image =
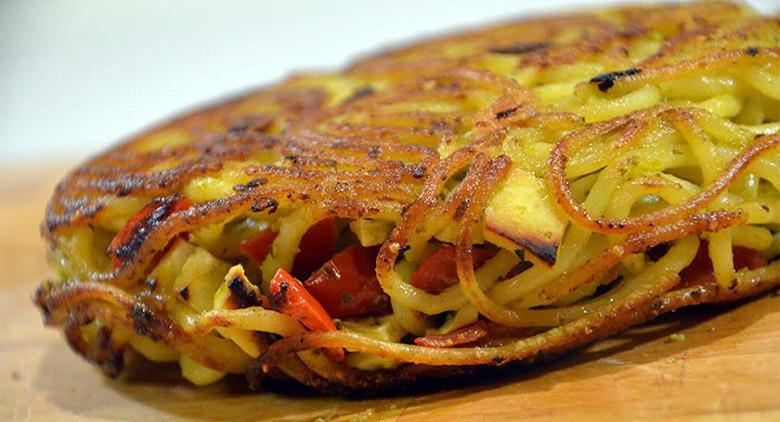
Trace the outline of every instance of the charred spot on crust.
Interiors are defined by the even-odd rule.
[[[51,313],[46,303],[46,298],[48,291],[50,287],[49,282],[45,282],[38,286],[33,294],[33,302],[37,305],[40,310],[43,320],[44,324],[48,325],[51,321]]]
[[[279,285],[280,289],[276,292],[270,295],[270,301],[273,307],[277,309],[281,308],[286,302],[287,296],[287,292],[289,288],[289,284],[285,281],[281,281]]]
[[[155,332],[155,326],[157,325],[157,321],[153,311],[141,304],[137,303],[132,306],[130,313],[130,316],[133,321],[134,328],[137,334],[148,337],[155,341],[159,341],[159,337]]]
[[[607,228],[613,229],[615,228],[622,229],[625,227],[625,223],[621,221],[617,222],[612,222],[610,221],[605,224]],[[603,222],[598,223],[602,226],[604,226]]]
[[[188,286],[187,286],[182,289],[179,292],[180,297],[185,301],[188,301],[190,296]]]
[[[231,292],[231,298],[236,301],[235,305],[240,308],[244,308],[256,306],[261,306],[261,301],[253,290],[250,289],[245,285],[240,277],[235,277],[228,282],[228,287]]]
[[[85,339],[81,330],[82,325],[91,322],[77,318],[68,320],[64,328],[65,334],[65,338],[70,347],[84,358],[100,367],[104,374],[109,377],[114,378],[120,374],[124,364],[124,348],[115,346],[111,339],[112,333],[111,328],[104,326],[99,328],[96,333],[95,340],[93,344],[88,343]]]
[[[550,43],[542,42],[528,42],[524,43],[519,43],[503,47],[498,47],[489,49],[489,52],[498,54],[513,55],[521,55],[543,50],[545,50],[551,47]]]
[[[616,80],[620,78],[635,75],[640,73],[641,69],[633,68],[627,70],[603,73],[598,75],[589,80],[592,83],[596,83],[600,91],[605,93],[609,91],[609,89],[613,87]]]
[[[155,198],[147,207],[154,207],[151,212],[135,226],[128,240],[115,249],[109,248],[108,253],[114,256],[121,262],[127,261],[132,259],[147,237],[152,231],[164,222],[173,211],[175,202],[180,199],[178,195],[172,195],[167,197]]]
[[[243,132],[249,129],[249,125],[244,123],[239,123],[231,126],[228,130],[229,133],[238,133]]]
[[[342,102],[345,104],[350,103],[365,97],[371,96],[375,93],[375,89],[370,85],[366,85],[358,88],[348,97]]]
[[[290,161],[293,166],[315,165],[319,166],[328,167],[335,167],[339,164],[335,159],[327,158],[323,158],[315,156],[299,154],[289,154],[285,156],[286,160]]]
[[[753,57],[757,55],[759,51],[758,48],[754,47],[750,47],[746,49],[747,54]]]
[[[614,288],[619,285],[623,278],[621,275],[616,278],[608,283],[598,285],[595,291],[591,297],[597,297],[602,295],[608,292]]]
[[[460,220],[471,205],[471,201],[469,198],[465,198],[460,204],[459,203],[455,210],[453,215],[453,219],[456,221]]]
[[[251,180],[245,184],[237,184],[233,186],[233,190],[237,192],[242,192],[254,189],[267,183],[268,179],[266,178],[256,178]]]
[[[395,262],[398,263],[402,260],[405,254],[411,247],[409,244],[400,246]]]
[[[149,290],[152,291],[156,290],[158,285],[158,282],[156,278],[147,278],[144,283],[145,287]]]
[[[408,245],[402,245],[399,249],[398,254],[399,256],[403,256],[407,250],[408,251],[411,247],[411,246],[407,244]]]
[[[263,132],[272,125],[274,121],[273,117],[265,114],[256,113],[242,116],[228,116],[225,120],[226,125],[229,127],[228,132],[231,133],[239,133],[249,131]]]
[[[261,186],[267,183],[269,179],[265,178],[255,178],[246,183],[246,188],[251,189]]]
[[[83,198],[77,202],[72,202],[61,199],[66,209],[62,214],[57,214],[47,211],[45,220],[40,229],[44,235],[51,234],[60,228],[72,224],[74,220],[81,218],[92,218],[104,207],[104,203],[96,201],[91,203],[88,198]]]
[[[367,154],[366,152],[366,157],[370,159],[378,159],[382,156],[382,150],[381,146],[373,145],[368,148]]]
[[[505,119],[515,113],[519,108],[519,106],[515,106],[510,108],[509,108],[496,113],[496,119],[499,120]]]
[[[412,177],[418,179],[424,178],[426,169],[424,165],[418,165],[413,167],[412,172]]]
[[[648,249],[646,253],[651,260],[657,261],[663,257],[668,251],[670,247],[668,243],[661,243],[663,244],[656,245]]]
[[[95,348],[95,360],[107,376],[114,378],[120,374],[124,365],[123,352],[115,348],[111,340],[112,330],[108,327],[101,327],[97,332]]]
[[[272,214],[277,211],[279,203],[276,199],[269,197],[264,197],[252,204],[251,207],[252,212],[259,213],[269,208],[269,214]]]
[[[295,113],[300,113],[311,110],[315,110],[321,108],[328,99],[328,94],[324,89],[313,87],[311,88],[301,88],[288,91],[283,91],[275,95],[275,99],[290,112]]]

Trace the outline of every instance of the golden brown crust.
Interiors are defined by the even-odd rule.
[[[567,172],[575,153],[595,139],[609,138],[612,153],[629,148],[643,135],[664,125],[683,130],[707,117],[700,111],[670,104],[634,108],[596,123],[578,107],[563,107],[543,97],[542,88],[561,88],[555,70],[603,69],[570,89],[578,96],[620,101],[622,96],[649,85],[734,66],[771,66],[778,62],[779,19],[753,16],[749,10],[730,3],[705,2],[684,6],[636,7],[510,22],[479,30],[442,37],[364,58],[338,74],[295,76],[278,85],[253,91],[171,120],[131,138],[76,168],[58,185],[48,205],[41,230],[53,251],[71,230],[94,225],[105,208],[119,198],[135,198],[146,204],[158,198],[175,198],[194,180],[235,170],[241,180],[223,197],[199,201],[189,209],[165,214],[145,229],[143,237],[117,268],[100,268],[63,283],[43,283],[34,298],[51,325],[63,325],[71,346],[110,375],[120,372],[125,344],[110,335],[113,326],[162,342],[214,370],[237,373],[245,370],[231,354],[214,355],[198,336],[179,327],[163,306],[164,299],[142,283],[156,263],[155,257],[178,235],[246,213],[275,213],[278,209],[310,206],[325,216],[354,219],[383,215],[397,216],[396,228],[382,247],[376,264],[379,276],[390,274],[407,244],[433,210],[459,223],[456,244],[458,274],[473,303],[489,301],[477,287],[471,257],[472,238],[491,192],[507,174],[512,163],[507,151],[515,130],[534,129],[551,139],[548,161],[537,171],[567,219],[593,232],[626,237],[582,266],[580,284],[550,284],[539,292],[545,305],[606,273],[627,256],[688,235],[727,228],[747,221],[743,213],[718,210],[701,214],[749,165],[780,144],[778,134],[756,137],[730,161],[725,171],[690,200],[640,217],[617,219],[594,217],[574,197]],[[561,338],[539,337],[537,346],[514,355],[476,356],[447,363],[406,363],[393,370],[363,371],[344,365],[315,370],[292,353],[324,347],[342,347],[332,333],[311,333],[278,341],[247,371],[250,384],[258,386],[266,374],[277,375],[283,365],[285,374],[322,391],[342,393],[388,390],[426,377],[451,376],[512,361],[525,362],[566,352],[678,308],[701,303],[718,303],[757,295],[780,283],[780,279],[764,279],[735,290],[722,289],[716,284],[672,289],[679,280],[666,274],[667,290],[654,291],[567,325]],[[558,247],[528,236],[524,245],[553,265]],[[98,319],[102,324],[93,342],[86,342],[79,328]],[[656,180],[647,180],[646,187],[663,186]],[[499,321],[502,317],[481,312],[486,317]],[[456,178],[459,186],[448,191]]]
[[[280,152],[298,157],[292,167],[323,154],[321,148],[332,148],[336,154],[344,142],[374,137],[366,143],[390,146],[399,142],[398,134],[406,136],[403,142],[433,146],[463,125],[464,116],[434,119],[418,112],[408,115],[410,127],[386,127],[379,118],[371,127],[328,123],[328,118],[355,112],[370,112],[386,105],[421,97],[428,99],[460,99],[468,92],[468,82],[497,84],[496,88],[518,95],[519,89],[504,79],[492,78],[482,74],[466,75],[467,62],[487,51],[498,50],[523,56],[522,66],[550,67],[582,60],[610,49],[622,49],[626,37],[639,37],[648,28],[678,35],[668,40],[655,55],[644,62],[642,78],[647,74],[645,67],[657,67],[675,56],[676,50],[723,44],[737,38],[745,39],[765,26],[778,26],[778,20],[759,18],[726,32],[720,24],[746,12],[743,7],[729,3],[708,2],[685,6],[618,8],[611,19],[585,14],[511,22],[488,29],[439,38],[363,59],[348,69],[345,74],[358,80],[367,72],[400,81],[409,81],[385,94],[374,94],[361,87],[338,108],[323,110],[329,95],[323,88],[297,86],[298,76],[278,86],[257,90],[185,115],[151,129],[93,158],[73,171],[58,185],[48,206],[42,232],[50,241],[57,231],[72,225],[87,224],[110,198],[121,196],[163,196],[176,192],[187,181],[195,177],[219,171],[228,161],[243,160],[256,151],[279,148]],[[184,144],[147,152],[136,151],[137,147],[167,131],[182,131],[187,140]],[[581,31],[581,40],[542,49],[538,46],[572,27]],[[445,50],[452,50],[454,46],[462,47],[462,57],[448,58],[441,65],[433,66]],[[276,133],[283,121],[292,121],[283,132],[303,135],[298,140],[285,136],[258,136],[262,133]],[[435,93],[420,88],[431,81],[426,76],[442,74],[433,80],[445,82]],[[188,157],[171,168],[158,171],[151,170],[172,157]],[[754,37],[751,48],[773,46],[770,40]],[[315,129],[312,123],[325,120],[326,131]],[[412,167],[425,165],[427,160],[417,159],[408,164]],[[617,67],[632,65],[624,56]],[[537,47],[518,49],[517,45],[529,43]],[[270,105],[275,111],[256,111]],[[420,150],[430,160],[431,150]]]

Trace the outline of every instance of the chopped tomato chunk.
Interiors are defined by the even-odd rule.
[[[269,289],[273,306],[280,312],[297,320],[306,328],[313,331],[335,331],[336,327],[331,318],[322,306],[304,287],[300,282],[286,271],[280,268],[271,281]],[[341,360],[345,357],[343,349],[327,349],[326,351],[330,357],[336,360]]]
[[[353,245],[338,253],[315,272],[303,283],[305,287],[322,305],[330,316],[337,318],[375,313],[386,313],[389,309],[389,298],[382,290],[376,277],[375,268],[375,263],[379,247],[363,247],[359,245]]]
[[[152,228],[160,224],[171,214],[188,209],[195,204],[187,197],[168,197],[155,199],[130,218],[123,228],[113,238],[108,248],[108,252],[114,269],[118,268],[124,261],[131,257],[142,243]],[[168,252],[171,247],[181,236],[171,240],[167,246],[154,257],[156,262]]]
[[[455,257],[455,248],[452,246],[444,246],[439,248],[429,255],[424,260],[412,276],[410,282],[414,286],[431,293],[438,293],[458,283],[458,278]],[[472,253],[474,268],[479,268],[489,259],[493,256],[493,252],[484,248],[474,248]]]
[[[479,320],[472,324],[455,330],[446,334],[432,335],[417,337],[414,341],[416,345],[435,348],[440,348],[455,347],[472,343],[485,337],[490,333],[486,324],[483,320]]]

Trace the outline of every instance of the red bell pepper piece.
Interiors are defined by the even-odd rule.
[[[276,273],[271,281],[269,291],[272,304],[278,311],[299,321],[303,326],[312,331],[335,331],[336,327],[333,321],[322,306],[304,287],[300,282],[281,267]],[[332,358],[339,361],[344,359],[344,349],[326,349],[326,353]]]
[[[291,273],[297,278],[301,280],[306,279],[332,257],[336,250],[338,234],[334,218],[326,218],[312,225],[302,237],[299,246],[300,251],[294,259]]]
[[[386,313],[389,309],[389,298],[382,290],[376,277],[375,263],[379,247],[365,247],[355,244],[339,252],[303,283],[306,289],[319,301],[330,316],[337,318],[369,314]]]
[[[152,228],[162,223],[169,215],[186,210],[194,205],[193,201],[185,197],[169,197],[155,199],[130,218],[123,228],[113,238],[108,248],[108,252],[114,269],[118,268],[124,261],[132,256],[148,234]],[[170,249],[173,244],[181,237],[181,235],[170,241],[166,247],[155,255],[154,261],[158,262]]]

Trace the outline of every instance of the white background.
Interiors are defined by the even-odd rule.
[[[0,0],[0,164],[77,160],[176,112],[230,93],[276,81],[293,70],[338,68],[362,53],[422,36],[525,14],[616,2],[579,0],[515,1],[402,0],[384,1],[261,1],[196,0],[166,1],[93,1]],[[778,0],[750,1],[764,12],[778,9]]]

